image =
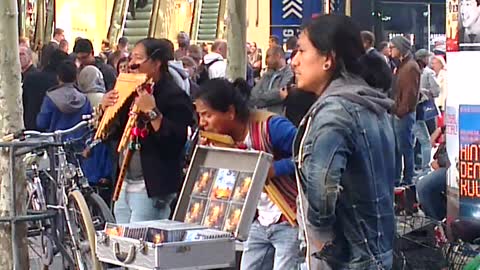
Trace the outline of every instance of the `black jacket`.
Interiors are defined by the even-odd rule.
[[[369,85],[375,88],[383,89],[381,90],[385,93],[388,93],[392,86],[392,72],[389,66],[382,55],[375,49],[373,49],[361,56],[359,60],[363,64],[363,69],[362,76]]]
[[[47,68],[43,71],[39,72],[34,72],[26,74],[22,85],[23,91],[22,96],[24,111],[24,122],[26,130],[36,130],[36,118],[40,111],[43,100],[48,89],[52,88],[58,84],[56,71]]]
[[[114,89],[116,83],[117,77],[117,73],[115,69],[110,65],[104,63],[104,62],[101,58],[97,57],[95,59],[95,65],[101,72],[103,76],[106,90],[107,92],[113,89]]]
[[[156,197],[176,192],[178,192],[181,186],[183,177],[182,172],[184,160],[184,147],[187,137],[187,127],[193,125],[193,116],[194,114],[192,102],[185,92],[177,86],[171,77],[167,75],[154,85],[154,95],[157,107],[163,115],[161,126],[155,133],[150,125],[148,127],[150,131],[149,135],[144,139],[140,139],[141,148],[140,154],[142,169],[147,191],[149,197]],[[128,116],[128,109],[131,102],[127,102],[119,115],[119,123],[121,123],[112,134],[111,139],[118,139],[122,135]]]

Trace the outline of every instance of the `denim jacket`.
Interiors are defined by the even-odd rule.
[[[310,250],[309,255],[328,263],[332,269],[391,269],[393,257],[392,251],[395,228],[393,205],[394,175],[394,135],[387,112],[391,107],[393,102],[377,90],[369,87],[360,77],[345,76],[333,81],[311,108],[300,125],[294,145],[294,151],[297,168],[297,180],[300,192],[301,224],[306,231],[307,242],[320,242],[324,244],[323,248],[318,252]]]

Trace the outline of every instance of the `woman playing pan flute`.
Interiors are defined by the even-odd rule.
[[[249,89],[244,80],[238,79],[233,84],[223,79],[213,79],[202,84],[195,100],[200,126],[204,131],[227,135],[231,137],[238,148],[259,150],[273,154],[275,161],[269,172],[269,179],[257,207],[257,217],[252,225],[242,258],[241,269],[253,270],[258,269],[297,269],[299,262],[299,247],[298,232],[295,219],[295,201],[297,193],[296,183],[293,177],[294,171],[294,165],[291,158],[292,152],[292,144],[297,130],[292,123],[284,117],[264,111],[251,111],[248,107]]]
[[[174,199],[181,184],[183,159],[183,151],[187,136],[187,127],[193,124],[193,107],[189,97],[174,82],[168,72],[168,61],[173,60],[173,48],[169,41],[147,38],[138,42],[131,53],[130,68],[137,72],[146,74],[148,79],[154,82],[153,87],[146,87],[138,90],[134,102],[139,113],[136,127],[137,139],[128,146],[134,148],[127,170],[125,179],[119,197],[114,206],[114,213],[118,223],[125,223],[168,218],[170,214],[170,204]],[[129,111],[125,110],[119,113],[117,125],[112,126],[110,139],[119,139],[127,122]],[[117,91],[113,90],[106,94],[102,102],[103,110],[115,104],[119,96]],[[124,153],[120,153],[120,160],[124,158]]]

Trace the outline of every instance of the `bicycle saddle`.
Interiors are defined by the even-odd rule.
[[[451,223],[451,227],[452,233],[455,239],[459,239],[465,242],[470,243],[476,244],[480,243],[480,220],[474,219],[458,219]]]

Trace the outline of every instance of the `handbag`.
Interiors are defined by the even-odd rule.
[[[427,121],[433,119],[439,115],[439,112],[437,107],[433,99],[429,99],[425,101],[422,101],[424,102],[418,104],[418,112],[417,119]]]

